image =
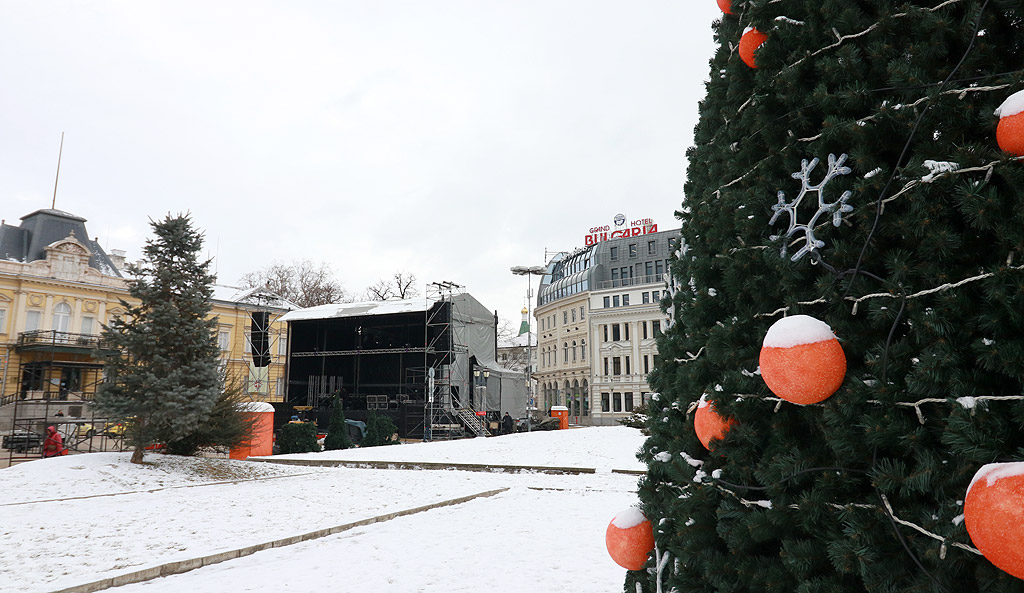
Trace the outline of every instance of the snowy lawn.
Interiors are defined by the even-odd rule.
[[[646,470],[645,466],[636,459],[636,454],[644,439],[636,429],[618,426],[597,428],[573,428],[566,430],[519,433],[490,438],[411,444],[396,446],[341,450],[320,453],[274,456],[281,459],[300,459],[307,458],[358,461],[393,461],[546,466],[592,468],[602,471],[614,469],[631,470]]]
[[[503,591],[621,591],[624,571],[607,558],[603,531],[616,512],[635,504],[636,476],[608,473],[607,468],[636,469],[635,452],[644,441],[639,431],[618,426],[388,447],[346,453],[374,460],[448,461],[510,465],[564,465],[601,468],[597,474],[566,475],[318,468],[147,455],[148,466],[131,466],[127,454],[100,453],[31,462],[0,471],[0,489],[5,495],[0,514],[0,591],[47,592],[177,560],[193,558],[491,490],[509,487],[503,494],[358,528],[330,537],[258,553],[248,557],[143,584],[121,587],[115,591],[224,591],[228,582],[235,591],[312,591],[330,583],[345,583],[347,591],[382,586],[398,591],[462,591],[487,586]],[[388,459],[372,454],[391,449]]]

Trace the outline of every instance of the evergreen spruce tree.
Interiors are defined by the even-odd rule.
[[[348,428],[344,414],[342,402],[337,394],[333,399],[331,416],[329,422],[327,435],[324,442],[324,450],[335,450],[351,448],[353,444],[349,435]]]
[[[371,412],[367,418],[365,435],[360,445],[362,448],[375,446],[390,445],[398,443],[393,438],[398,429],[390,417],[381,415]]]
[[[169,443],[186,438],[201,428],[222,395],[222,383],[218,367],[219,352],[215,336],[216,318],[210,318],[213,277],[209,272],[209,261],[200,262],[197,258],[203,242],[202,234],[193,227],[189,215],[168,215],[163,221],[151,222],[155,237],[146,241],[142,261],[127,268],[131,277],[129,293],[139,304],[120,302],[126,313],[114,319],[104,331],[105,344],[116,354],[108,357],[105,368],[107,379],[98,389],[96,403],[99,411],[112,417],[128,419],[127,442],[134,448],[132,463],[141,463],[145,446],[158,442]]]
[[[278,440],[279,449],[281,454],[301,453],[312,452],[320,452],[320,447],[317,440],[316,424],[308,421],[304,422],[297,422],[293,421],[282,426]]]
[[[645,571],[628,573],[625,591],[731,592],[1021,592],[1024,584],[973,552],[962,520],[964,495],[976,470],[991,462],[1024,460],[1024,402],[989,398],[1024,394],[1024,164],[996,146],[994,109],[1024,85],[1024,10],[1019,0],[904,0],[900,1],[732,0],[732,12],[714,25],[718,46],[695,134],[681,209],[682,237],[672,263],[672,298],[664,304],[674,322],[659,341],[660,362],[651,380],[660,393],[650,406],[649,437],[641,454],[649,468],[639,487],[642,508],[655,527],[656,553]],[[797,406],[774,397],[758,373],[761,342],[773,321],[799,313],[825,321],[839,338],[847,359],[846,379],[836,393],[818,405]],[[819,184],[830,171],[829,154],[836,158],[812,238],[800,230],[787,237],[790,205],[801,191],[802,161],[821,160],[807,176],[809,185]],[[693,410],[702,395],[738,423],[707,451],[694,435]],[[737,56],[736,46],[747,26],[768,34],[752,69]],[[809,224],[820,208],[812,192],[793,211],[798,224]]]

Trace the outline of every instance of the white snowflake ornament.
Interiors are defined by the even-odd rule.
[[[800,171],[791,174],[792,178],[800,180],[802,185],[799,195],[791,202],[787,202],[784,191],[778,191],[778,204],[771,206],[774,213],[768,224],[773,225],[783,212],[789,213],[789,225],[781,251],[783,258],[787,255],[789,239],[802,231],[804,244],[790,259],[795,262],[808,253],[824,247],[825,243],[814,235],[814,229],[823,214],[832,214],[832,225],[837,227],[841,224],[844,213],[852,212],[853,207],[846,203],[853,193],[847,189],[835,202],[827,202],[824,196],[825,185],[837,176],[851,173],[851,169],[843,164],[849,155],[843,154],[837,159],[834,154],[828,154],[828,171],[820,183],[812,185],[810,181],[810,174],[820,161],[816,157],[812,161],[802,160]],[[813,192],[818,196],[818,210],[806,224],[798,222],[798,208],[806,195]],[[777,240],[781,235],[772,235],[770,240]]]

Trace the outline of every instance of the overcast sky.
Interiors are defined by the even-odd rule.
[[[353,294],[398,270],[416,274],[421,294],[427,282],[449,280],[463,285],[488,308],[517,323],[525,300],[526,278],[509,274],[511,265],[543,265],[546,252],[579,248],[590,226],[610,224],[615,214],[653,218],[661,230],[678,227],[673,213],[681,201],[686,159],[714,45],[710,25],[721,14],[714,0],[569,0],[77,1],[1,0],[0,5],[0,216],[10,224],[34,210],[50,207],[61,131],[65,136],[56,207],[88,219],[87,227],[106,249],[125,249],[130,260],[138,259],[152,219],[187,210],[204,233],[221,283],[234,284],[242,274],[269,264],[306,258],[328,263]]]

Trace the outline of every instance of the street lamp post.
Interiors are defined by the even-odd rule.
[[[528,352],[527,356],[526,377],[526,382],[528,398],[527,413],[527,424],[528,432],[532,432],[532,423],[531,410],[534,405],[534,397],[531,380],[532,364],[532,320],[530,311],[532,296],[532,282],[530,276],[535,275],[542,276],[546,274],[548,270],[543,266],[514,266],[509,270],[515,275],[523,275],[527,277],[528,284],[527,291],[527,322],[528,326],[527,339]]]

